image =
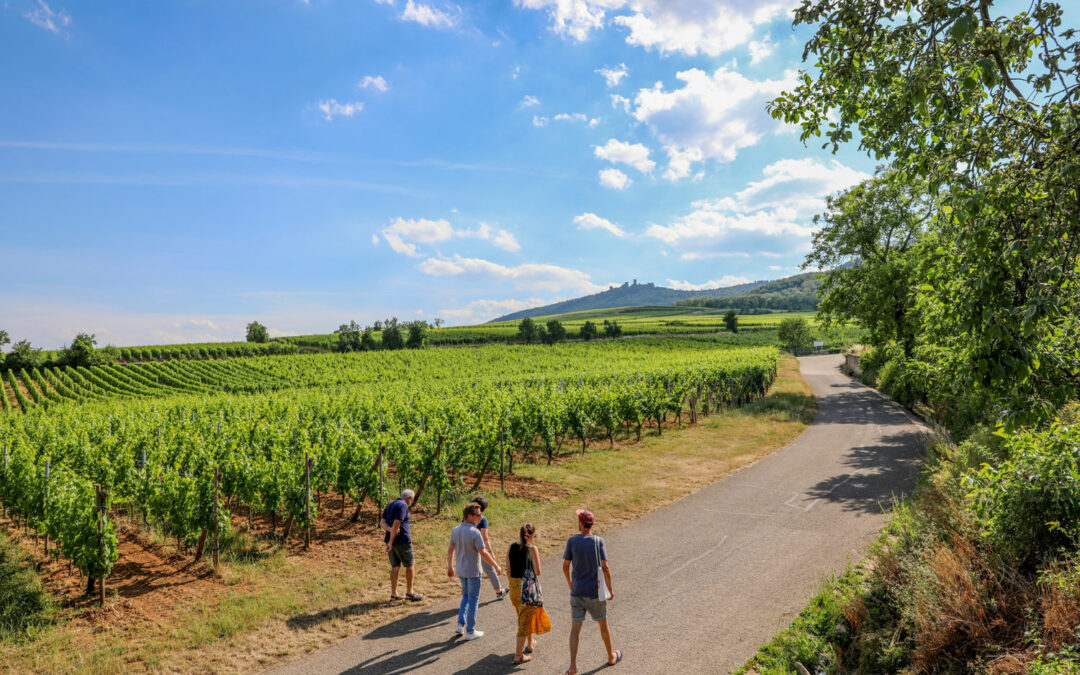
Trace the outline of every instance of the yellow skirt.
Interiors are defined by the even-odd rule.
[[[541,635],[551,631],[550,618],[543,607],[523,606],[521,602],[521,579],[510,577],[509,584],[511,601],[518,615],[518,628],[517,637],[527,637],[531,635]]]

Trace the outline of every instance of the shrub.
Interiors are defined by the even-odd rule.
[[[400,327],[396,325],[386,326],[382,332],[382,348],[393,350],[402,349],[404,346],[404,339]]]
[[[546,330],[544,340],[545,344],[554,344],[565,339],[566,335],[566,328],[556,319],[551,319],[546,324]]]
[[[529,317],[524,317],[518,325],[518,336],[520,340],[526,343],[530,343],[534,341],[538,338],[538,329],[534,320]]]
[[[596,326],[593,322],[587,320],[580,329],[579,336],[582,340],[589,341],[597,337],[599,332]]]
[[[999,466],[986,465],[972,477],[971,497],[980,525],[1000,548],[1030,563],[1041,563],[1047,556],[1062,549],[1075,550],[1080,541],[1080,425],[1064,425],[1055,422],[1049,429],[1036,431],[1020,431],[1008,438],[1006,445],[1009,458]]]
[[[796,353],[809,350],[813,342],[813,338],[808,324],[805,319],[798,317],[794,317],[782,320],[778,328],[778,336],[781,344],[784,348]]]

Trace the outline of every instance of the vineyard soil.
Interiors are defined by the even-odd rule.
[[[217,576],[189,556],[175,556],[172,540],[149,541],[121,526],[121,557],[107,586],[109,601],[104,611],[82,605],[77,572],[68,574],[66,563],[45,563],[45,583],[75,615],[27,644],[0,644],[0,670],[7,672],[115,672],[139,669],[167,672],[251,672],[327,645],[353,633],[418,611],[454,593],[457,587],[446,579],[440,563],[446,536],[468,494],[444,495],[442,514],[434,515],[435,493],[425,496],[413,524],[418,538],[418,589],[427,596],[420,604],[388,604],[385,566],[373,505],[367,504],[357,525],[348,521],[354,503],[348,501],[342,518],[340,497],[324,494],[311,549],[305,553],[297,531],[286,548],[266,537],[271,523],[257,515],[252,531],[246,532],[247,513],[241,509],[233,510],[234,535]],[[783,446],[800,433],[813,418],[814,400],[793,358],[782,357],[778,378],[767,396],[747,406],[702,418],[692,427],[668,423],[660,436],[649,424],[641,443],[620,434],[611,450],[606,439],[591,441],[587,452],[546,465],[540,458],[515,464],[515,474],[507,479],[507,497],[500,496],[497,470],[487,474],[480,491],[494,499],[488,514],[497,551],[501,556],[520,522],[531,521],[540,529],[542,552],[550,554],[570,527],[573,510],[584,503],[610,526],[639,517],[748,465]],[[24,549],[42,559],[32,537],[21,540]]]

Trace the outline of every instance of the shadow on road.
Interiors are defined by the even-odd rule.
[[[386,604],[386,602],[371,602],[357,603],[348,606],[332,608],[315,613],[300,615],[289,618],[285,623],[289,628],[295,630],[305,630],[335,619],[363,614]]]
[[[423,631],[435,625],[457,617],[458,609],[448,609],[434,613],[426,611],[408,615],[394,622],[379,627],[365,635],[363,639],[370,640],[393,638]],[[453,626],[449,625],[446,630],[448,638],[452,636]]]
[[[819,408],[815,423],[820,424],[840,424],[863,425],[870,422],[885,426],[902,426],[911,423],[901,408],[895,405],[884,403],[880,394],[853,380],[847,382],[830,384],[828,393],[819,399]]]
[[[803,494],[822,501],[840,504],[844,511],[857,511],[876,514],[891,509],[898,498],[913,491],[916,485],[925,445],[925,433],[914,428],[904,431],[882,437],[877,443],[853,448],[842,463],[851,471],[820,481]]]
[[[452,638],[427,644],[412,650],[398,653],[395,649],[388,651],[359,663],[344,672],[353,675],[365,674],[376,675],[398,675],[420,670],[436,663],[440,655],[455,648],[461,641],[454,636]]]

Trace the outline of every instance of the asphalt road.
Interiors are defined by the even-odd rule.
[[[788,624],[825,579],[864,555],[883,527],[892,498],[913,488],[926,430],[902,408],[838,371],[842,357],[832,355],[800,358],[802,373],[818,398],[818,416],[805,433],[788,446],[748,468],[634,522],[606,532],[598,520],[597,531],[608,543],[615,594],[607,609],[615,644],[625,657],[612,673],[724,673],[744,663],[760,646]],[[495,602],[489,585],[483,584],[478,624],[485,637],[466,643],[453,635],[458,603],[448,603],[412,615],[273,670],[276,675],[296,673],[368,673],[381,675],[411,673],[562,673],[568,666],[569,605],[559,557],[543,561],[545,599],[554,630],[541,638],[532,662],[519,666],[511,665],[517,624],[509,601]],[[586,618],[578,660],[580,674],[603,670],[606,659],[596,625]]]

